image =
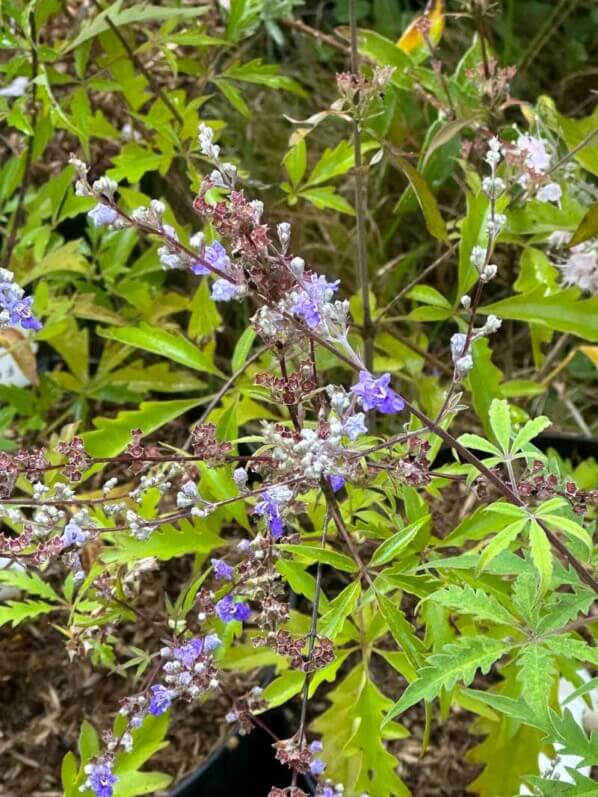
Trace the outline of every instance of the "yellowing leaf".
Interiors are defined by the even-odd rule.
[[[428,53],[427,45],[419,28],[420,23],[423,19],[427,19],[430,24],[428,35],[430,43],[434,46],[438,44],[443,34],[445,23],[444,0],[430,0],[423,15],[416,17],[409,25],[397,42],[397,47],[406,53],[414,55],[419,61],[419,56],[424,55]]]

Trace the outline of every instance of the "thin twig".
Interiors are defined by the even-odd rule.
[[[350,55],[350,49],[331,35],[322,32],[308,25],[300,19],[283,18],[278,20],[282,25],[286,27],[307,35],[318,41],[319,43],[327,45],[346,55]]]

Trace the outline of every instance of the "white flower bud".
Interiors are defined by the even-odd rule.
[[[283,252],[287,251],[290,239],[291,227],[290,223],[283,222],[277,225],[277,233]]]

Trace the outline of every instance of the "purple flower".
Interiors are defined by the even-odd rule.
[[[326,766],[325,762],[320,759],[315,759],[310,763],[309,767],[311,774],[317,777],[322,775],[324,773]]]
[[[205,249],[203,260],[214,268],[226,273],[230,264],[230,260],[226,253],[226,251],[219,241],[215,241]],[[191,266],[191,270],[198,275],[203,275],[213,273],[199,261],[195,261]]]
[[[87,540],[89,535],[78,524],[71,520],[65,527],[63,534],[61,538],[64,547],[73,546],[71,545],[82,546]]]
[[[234,572],[234,568],[227,564],[224,560],[220,559],[212,558],[211,562],[215,576],[220,579],[228,581],[232,580]]]
[[[339,285],[340,281],[329,283],[322,274],[317,277],[313,277],[304,281],[302,285],[302,289],[299,293],[291,309],[294,313],[302,318],[308,327],[314,328],[321,322],[321,316],[322,306],[331,300]]]
[[[114,784],[120,779],[112,773],[112,765],[104,761],[96,764],[91,764],[86,767],[86,771],[88,775],[86,784],[94,793],[98,797],[112,797]]]
[[[365,421],[365,414],[361,412],[347,416],[343,423],[343,432],[352,440],[354,440],[362,434],[366,434],[368,430]]]
[[[268,490],[262,494],[261,501],[256,505],[254,510],[257,515],[266,517],[269,530],[274,540],[278,540],[284,532],[284,522],[280,512],[280,508],[273,495]]]
[[[217,649],[222,643],[220,639],[217,634],[214,633],[206,635],[203,641],[203,648],[206,653],[210,653]]]
[[[203,651],[204,647],[204,644],[201,638],[193,638],[184,644],[173,649],[174,658],[180,661],[184,666],[188,668],[192,666]]]
[[[152,686],[150,690],[152,694],[149,706],[149,713],[155,716],[159,716],[164,713],[170,708],[174,694],[173,691],[160,684]]]
[[[329,482],[333,491],[336,492],[343,488],[345,481],[344,477],[340,475],[331,475],[329,478]]]
[[[87,214],[96,228],[114,223],[118,217],[117,211],[113,208],[105,204],[99,203],[91,210]]]
[[[404,401],[398,394],[389,387],[391,377],[388,372],[376,379],[367,370],[361,370],[359,376],[359,382],[351,387],[351,391],[360,401],[365,410],[369,410],[376,409],[382,413],[389,414],[401,411],[404,407]]]
[[[236,298],[239,294],[239,290],[240,286],[233,282],[222,278],[223,279],[218,279],[213,283],[211,293],[211,298],[216,301],[228,302]]]
[[[242,602],[236,603],[232,594],[229,593],[217,603],[215,608],[218,616],[223,622],[230,622],[236,620],[243,622],[249,619],[251,612],[250,606]]]
[[[37,331],[43,326],[31,313],[31,308],[33,301],[32,297],[25,297],[23,289],[15,282],[13,273],[9,270],[0,268],[0,329],[3,325],[10,324],[15,325],[20,324],[22,328]]]

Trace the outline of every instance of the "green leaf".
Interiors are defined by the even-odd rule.
[[[397,768],[395,756],[385,749],[383,732],[381,727],[382,717],[392,703],[378,689],[361,666],[357,666],[327,694],[330,705],[312,723],[313,730],[321,735],[324,748],[324,756],[327,766],[326,775],[336,782],[351,783],[351,794],[367,793],[378,797],[408,797],[409,792],[396,773]],[[386,730],[401,732],[401,727],[393,723]]]
[[[62,52],[67,53],[76,48],[89,39],[95,38],[109,29],[107,16],[116,28],[137,22],[147,23],[159,20],[192,18],[205,14],[208,10],[205,6],[200,6],[196,8],[176,7],[164,7],[147,3],[136,3],[133,7],[123,8],[123,0],[117,0],[106,9],[97,15],[85,19],[77,36],[72,41],[67,39],[65,48]]]
[[[549,587],[552,578],[553,568],[553,560],[550,542],[544,531],[536,521],[532,520],[529,527],[530,549],[532,559],[540,578],[540,593],[545,593]]]
[[[262,698],[267,701],[269,708],[274,708],[284,704],[302,691],[306,674],[293,670],[288,670],[274,679],[267,685],[262,694]]]
[[[449,239],[447,230],[436,201],[424,177],[418,172],[416,168],[405,159],[401,157],[395,157],[394,160],[406,175],[415,194],[422,210],[427,229],[431,235],[440,240],[448,243]]]
[[[44,256],[42,260],[30,270],[24,276],[20,281],[23,286],[38,278],[47,276],[53,273],[66,271],[86,275],[89,273],[89,266],[88,262],[81,252],[81,240],[77,239],[69,242],[62,246],[57,247]]]
[[[244,99],[241,90],[231,82],[221,77],[217,77],[214,81],[222,93],[234,108],[246,118],[251,118],[251,111]]]
[[[222,539],[216,534],[212,532],[195,517],[192,522],[184,519],[179,521],[176,528],[171,524],[165,524],[155,527],[156,529],[147,540],[139,540],[122,534],[115,537],[115,544],[104,550],[102,556],[103,561],[110,563],[120,563],[133,562],[150,557],[154,557],[162,561],[189,554],[207,554],[223,544]],[[106,533],[111,530],[106,528]]]
[[[461,435],[458,439],[460,443],[468,448],[472,448],[478,450],[497,456],[501,455],[500,451],[494,444],[478,435],[469,433],[466,433]]]
[[[186,412],[202,403],[205,399],[180,400],[153,402],[144,402],[140,404],[138,409],[122,411],[114,418],[99,417],[93,420],[96,430],[84,433],[82,437],[87,452],[93,457],[111,457],[120,454],[129,443],[131,438],[130,433],[132,429],[140,428],[144,435],[148,435]]]
[[[113,157],[112,161],[115,165],[106,172],[109,177],[118,182],[125,179],[132,183],[138,183],[146,173],[158,171],[168,166],[170,157],[166,155],[152,151],[138,144],[128,143],[122,147],[119,154]]]
[[[397,79],[412,66],[412,62],[408,55],[398,48],[394,42],[387,38],[371,30],[358,29],[358,48],[360,53],[375,62],[381,66],[393,66],[397,71]],[[348,29],[345,29],[346,39],[350,38]]]
[[[580,119],[568,118],[559,114],[557,118],[564,139],[568,147],[572,150],[579,146],[585,138],[593,133],[593,137],[581,148],[574,155],[575,160],[594,175],[598,177],[598,149],[596,133],[598,126],[598,109],[594,109],[593,114]]]
[[[258,58],[242,64],[237,63],[227,68],[222,74],[226,78],[263,85],[275,90],[284,90],[305,98],[306,94],[302,87],[293,79],[280,74],[277,64],[263,64],[261,59]]]
[[[569,518],[563,517],[559,515],[543,514],[542,519],[557,531],[563,531],[575,538],[581,541],[588,551],[591,557],[593,550],[593,543],[591,535],[585,529],[582,525]]]
[[[245,363],[251,350],[256,334],[252,327],[248,327],[242,334],[235,345],[231,361],[231,368],[233,374],[240,370]]]
[[[474,637],[462,637],[455,643],[450,643],[437,653],[429,656],[417,679],[407,687],[400,699],[394,706],[385,719],[385,723],[398,714],[402,713],[421,700],[429,702],[439,695],[442,689],[451,689],[459,680],[468,686],[472,681],[478,669],[485,675],[495,662],[511,649],[512,645],[504,641],[478,635]]]
[[[568,245],[569,247],[573,247],[598,236],[598,202],[595,202],[589,209],[580,223]]]
[[[61,767],[61,781],[64,793],[64,797],[73,797],[80,794],[76,788],[78,779],[79,769],[75,755],[70,751],[64,756]]]
[[[478,566],[478,571],[484,571],[495,557],[503,551],[513,542],[528,523],[528,519],[522,519],[513,522],[500,531],[484,548],[481,554]]]
[[[585,664],[589,664],[594,666],[598,666],[598,648],[591,646],[586,642],[575,638],[570,635],[563,634],[547,637],[543,642],[557,655],[569,659],[577,660]]]
[[[78,748],[82,763],[85,764],[98,753],[100,747],[98,735],[93,726],[85,719],[81,726],[78,743]]]
[[[472,395],[473,406],[477,415],[482,423],[487,436],[491,436],[491,430],[488,415],[490,404],[493,398],[502,397],[501,384],[504,374],[492,363],[492,351],[486,338],[482,338],[474,342],[472,346],[472,351],[474,366],[470,372],[468,380]]]
[[[522,695],[525,701],[532,709],[536,715],[546,721],[548,717],[548,709],[551,683],[555,674],[553,656],[540,644],[536,643],[526,646],[517,658],[516,663],[519,669],[518,676],[522,689]]]
[[[100,336],[142,349],[162,356],[200,372],[223,376],[222,374],[198,348],[180,333],[177,335],[142,322],[139,326],[112,328],[97,330]]]
[[[314,167],[304,187],[312,187],[328,181],[333,178],[345,174],[354,167],[354,147],[351,141],[343,140],[336,147],[326,149]],[[376,147],[377,143],[373,141],[363,142],[361,149],[362,154]],[[304,139],[301,143],[305,144]]]
[[[330,549],[313,546],[298,544],[278,544],[277,549],[293,553],[298,559],[310,562],[321,562],[345,572],[356,572],[358,569],[357,565],[346,555]]]
[[[424,646],[422,642],[415,634],[412,626],[405,616],[399,605],[391,600],[383,594],[376,592],[376,600],[382,615],[388,627],[391,636],[404,652],[409,662],[415,667],[419,667],[421,663]]]
[[[11,600],[0,606],[0,626],[10,622],[13,628],[23,622],[51,612],[57,609],[56,604],[51,604],[41,601],[29,601],[19,602]]]
[[[527,422],[519,431],[516,435],[511,448],[512,452],[516,453],[522,449],[532,440],[545,429],[552,425],[550,419],[545,416],[540,416]]]
[[[347,617],[353,610],[361,593],[361,587],[360,582],[356,580],[347,586],[335,599],[331,601],[329,610],[320,618],[318,630],[321,635],[334,639],[342,629],[344,622]]]
[[[4,584],[15,588],[21,590],[29,595],[35,595],[51,601],[59,601],[60,599],[58,595],[51,586],[33,571],[24,571],[15,567],[7,567],[0,570],[0,584]]]
[[[438,131],[432,137],[426,148],[422,166],[424,168],[435,151],[446,144],[455,136],[468,127],[472,126],[476,122],[477,117],[473,116],[468,118],[455,120],[442,125]]]
[[[495,399],[490,403],[489,414],[489,419],[492,430],[503,452],[508,453],[511,434],[511,423],[509,406],[507,400],[501,400]]]
[[[329,208],[348,215],[354,215],[354,211],[352,206],[330,186],[323,186],[302,190],[298,195],[310,202],[319,209]]]
[[[370,567],[376,567],[382,565],[395,558],[403,549],[407,547],[424,525],[430,521],[430,516],[426,515],[400,530],[384,541],[375,551],[370,561]]]
[[[307,165],[307,157],[305,140],[301,139],[295,146],[291,147],[283,159],[283,163],[293,187],[299,185],[305,173]]]
[[[305,572],[305,565],[301,566],[299,563],[286,559],[279,558],[276,563],[276,568],[281,574],[294,592],[307,598],[308,600],[313,601],[315,595],[316,585],[316,580],[310,573]],[[320,592],[320,606],[325,613],[329,605],[329,602],[323,592]]]
[[[525,247],[520,258],[520,270],[513,286],[516,292],[521,293],[525,293],[533,290],[541,284],[552,290],[559,290],[559,271],[550,261],[544,252],[534,247]]]
[[[529,293],[510,297],[479,309],[481,314],[494,314],[501,318],[540,324],[550,329],[573,334],[592,342],[598,342],[598,325],[595,320],[598,315],[598,297],[580,299],[578,290],[572,287],[546,296],[543,287]]]
[[[407,293],[407,297],[425,304],[451,309],[451,306],[446,297],[433,287],[425,285],[417,285]]]
[[[126,773],[126,777],[123,776],[114,787],[114,797],[137,797],[137,795],[153,794],[160,790],[165,789],[172,781],[172,776],[162,773],[154,772],[132,771]]]
[[[451,585],[432,594],[427,600],[445,607],[456,610],[460,614],[469,614],[481,620],[489,621],[499,624],[513,625],[515,618],[499,603],[497,599],[480,589],[475,589],[468,585],[463,586]]]
[[[480,192],[477,196],[467,192],[466,199],[467,211],[461,225],[461,236],[459,248],[459,270],[458,297],[468,293],[471,288],[478,280],[478,272],[476,268],[471,262],[471,256],[474,246],[485,246],[487,239],[486,227],[489,216],[489,200],[484,193]]]

